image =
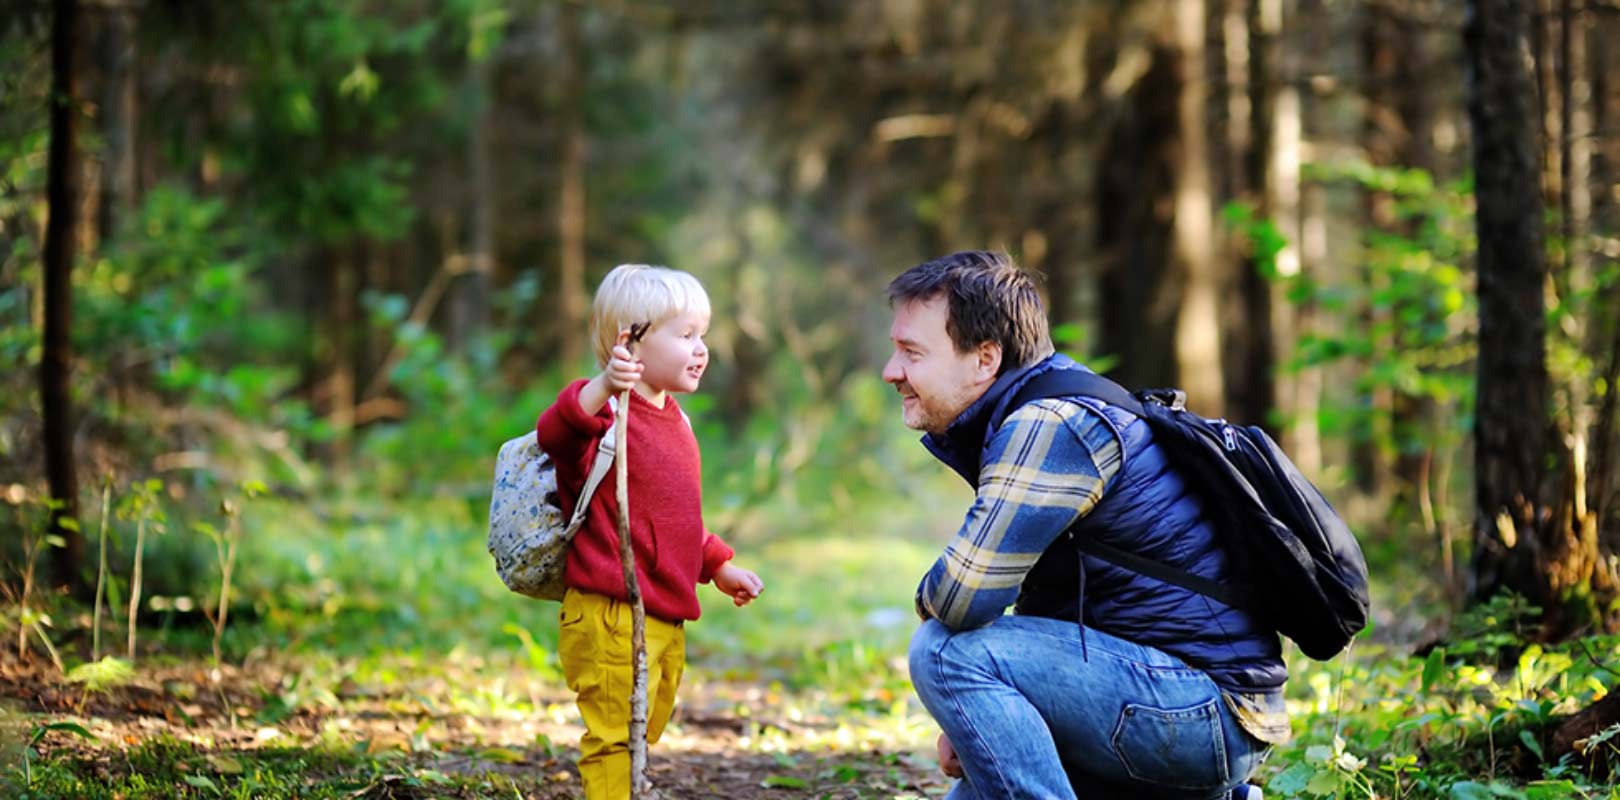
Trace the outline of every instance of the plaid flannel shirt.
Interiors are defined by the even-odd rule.
[[[1026,404],[1007,417],[986,448],[975,500],[960,529],[918,586],[917,611],[925,618],[934,618],[953,630],[981,627],[997,618],[1016,600],[1023,580],[1047,548],[1081,516],[1090,512],[1122,465],[1122,446],[1109,424],[1099,414],[1075,400],[1056,398]]]

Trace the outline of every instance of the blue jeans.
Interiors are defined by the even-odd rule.
[[[1178,798],[1223,798],[1250,775],[1267,753],[1267,746],[1242,730],[1211,678],[1172,656],[1092,629],[1085,630],[1087,658],[1082,656],[1079,626],[1074,622],[1027,616],[1004,616],[982,628],[956,633],[930,619],[915,634],[910,647],[910,676],[921,699],[955,747],[966,775],[948,795],[948,800],[1027,798],[1034,800],[1085,797]]]

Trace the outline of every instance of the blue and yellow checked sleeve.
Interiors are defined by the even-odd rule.
[[[975,500],[958,532],[919,584],[917,599],[918,612],[956,630],[975,628],[991,622],[1016,600],[1021,582],[1048,546],[1099,501],[1109,480],[1121,469],[1121,445],[1110,425],[1098,413],[1071,399],[1044,399],[1023,406],[1006,418],[986,449]]]

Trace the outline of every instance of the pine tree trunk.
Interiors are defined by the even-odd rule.
[[[1620,469],[1616,457],[1620,442],[1616,429],[1620,407],[1620,388],[1612,388],[1604,394],[1594,420],[1588,503],[1597,515],[1601,529],[1600,538],[1606,548],[1620,551],[1620,514],[1616,514],[1620,483]],[[1620,20],[1602,15],[1592,20],[1588,30],[1589,71],[1591,90],[1591,130],[1606,133],[1618,122],[1614,113],[1620,89],[1614,70],[1620,67],[1620,61],[1610,45],[1620,33]],[[1595,137],[1591,163],[1592,210],[1591,231],[1609,237],[1620,229],[1620,207],[1613,194],[1616,165],[1620,165],[1620,136],[1611,135]],[[1620,380],[1620,285],[1612,285],[1594,303],[1589,327],[1595,340],[1607,343],[1608,353],[1597,358],[1597,364],[1606,364],[1603,373],[1606,387],[1616,387]]]
[[[357,292],[356,281],[355,246],[333,245],[320,250],[318,255],[326,260],[324,264],[316,263],[316,268],[325,270],[328,284],[326,376],[327,418],[332,428],[330,451],[331,463],[340,471],[345,470],[349,463],[356,421],[357,381],[354,354],[354,339],[358,316],[356,308]]]
[[[135,45],[135,13],[127,3],[113,2],[103,6],[99,54],[103,83],[99,116],[103,143],[100,192],[101,198],[98,204],[98,241],[109,242],[124,219],[133,211],[136,201],[136,154],[135,139],[137,113]]]
[[[1591,210],[1591,86],[1587,70],[1587,17],[1572,0],[1560,0],[1559,82],[1561,86],[1560,125],[1565,134],[1560,141],[1561,175],[1559,200],[1564,259],[1561,279],[1553,281],[1566,297],[1573,300],[1591,295],[1596,282],[1591,270],[1588,239]],[[1568,380],[1562,393],[1568,410],[1563,420],[1573,451],[1585,454],[1590,448],[1594,417],[1590,379]],[[1601,321],[1607,313],[1594,305],[1589,312],[1573,315],[1564,329],[1595,364],[1604,364],[1609,341]],[[1590,504],[1588,491],[1582,487],[1575,514],[1582,517]],[[1603,478],[1591,471],[1594,461],[1579,465],[1588,477]]]
[[[1298,47],[1285,47],[1280,39],[1285,18],[1293,18],[1295,4],[1277,0],[1251,0],[1249,15],[1251,50],[1251,127],[1255,134],[1248,169],[1261,201],[1262,217],[1274,221],[1286,241],[1276,258],[1278,276],[1285,281],[1298,280],[1305,265],[1305,207],[1302,201],[1301,166],[1303,112],[1299,87],[1286,77],[1297,74]],[[1284,417],[1293,423],[1283,432],[1282,444],[1307,475],[1319,474],[1323,463],[1317,417],[1322,369],[1311,368],[1278,378],[1278,405]],[[1311,326],[1311,307],[1308,303],[1295,306],[1281,301],[1281,289],[1272,286],[1272,327],[1276,342],[1293,342]]]
[[[471,198],[468,229],[470,233],[464,270],[455,280],[450,310],[450,344],[459,351],[488,326],[490,285],[494,274],[496,215],[490,146],[490,78],[492,54],[484,53],[471,56],[465,79],[467,95],[471,100],[468,146],[469,187]]]
[[[1097,192],[1097,242],[1101,265],[1099,283],[1099,351],[1117,357],[1118,363],[1109,375],[1131,387],[1172,386],[1178,379],[1173,334],[1181,301],[1180,283],[1172,278],[1170,267],[1172,226],[1161,210],[1173,204],[1177,84],[1174,50],[1155,44],[1147,69],[1127,94],[1116,124],[1106,135],[1098,157]]]
[[[560,363],[570,365],[577,363],[585,349],[586,311],[586,197],[585,177],[586,135],[584,110],[587,69],[578,11],[571,2],[559,6],[559,28],[563,51],[562,100],[563,145],[558,226],[560,242],[558,296],[558,352]]]
[[[75,60],[79,31],[79,3],[75,0],[58,0],[54,6],[51,40],[52,58],[52,88],[49,113],[50,137],[47,158],[47,198],[49,209],[43,253],[44,285],[44,331],[40,378],[46,470],[51,498],[60,503],[50,512],[50,533],[61,538],[64,546],[51,548],[55,584],[81,594],[86,588],[82,573],[84,539],[78,527],[78,490],[73,440],[75,430],[71,388],[73,354],[71,338],[73,317],[72,282],[82,190],[77,138],[79,103]]]
[[[1435,167],[1430,142],[1433,104],[1428,87],[1429,66],[1422,27],[1408,16],[1412,10],[1371,3],[1363,9],[1363,49],[1366,84],[1366,110],[1363,123],[1364,146],[1369,162],[1375,166],[1402,169],[1421,169],[1433,174]],[[1372,405],[1388,423],[1376,426],[1377,435],[1389,437],[1396,445],[1393,465],[1368,447],[1357,460],[1374,474],[1392,473],[1394,480],[1388,500],[1405,514],[1417,514],[1432,505],[1428,492],[1429,469],[1434,455],[1422,432],[1428,429],[1435,410],[1430,399],[1396,388],[1386,388],[1372,398]],[[1381,233],[1415,237],[1424,223],[1421,219],[1398,219],[1395,197],[1389,192],[1365,187],[1363,198],[1368,227]],[[1406,308],[1377,321],[1391,334],[1376,347],[1381,351],[1399,349],[1410,331],[1444,324],[1436,310],[1428,309],[1419,320],[1411,320]],[[1422,514],[1428,534],[1437,541],[1444,538],[1433,515]],[[1454,585],[1455,577],[1447,568],[1447,586]],[[1450,564],[1446,550],[1442,555],[1443,564]]]
[[[1239,84],[1248,98],[1245,107],[1234,107],[1233,112],[1246,111],[1248,116],[1233,146],[1242,158],[1236,168],[1241,177],[1236,184],[1255,207],[1257,219],[1276,221],[1277,203],[1273,164],[1277,139],[1276,38],[1281,16],[1281,0],[1247,0],[1242,13],[1243,39],[1247,62]],[[1287,310],[1282,307],[1272,282],[1263,273],[1261,264],[1252,257],[1245,257],[1239,266],[1238,289],[1243,310],[1242,345],[1237,383],[1233,390],[1235,415],[1247,423],[1264,426],[1275,438],[1281,434],[1271,415],[1279,409],[1279,377],[1276,370],[1278,328],[1286,323]],[[1227,48],[1232,50],[1235,33],[1228,35]]]
[[[1218,260],[1214,257],[1213,218],[1207,136],[1206,98],[1208,91],[1205,40],[1205,0],[1174,0],[1175,47],[1180,69],[1177,106],[1173,239],[1172,250],[1175,267],[1183,282],[1183,295],[1177,317],[1175,344],[1179,384],[1188,394],[1189,406],[1207,416],[1222,416],[1225,412],[1225,382],[1222,368],[1219,308],[1223,284]]]
[[[1469,73],[1467,105],[1471,128],[1477,200],[1479,327],[1475,453],[1476,481],[1474,595],[1482,600],[1504,589],[1516,589],[1544,608],[1554,599],[1542,563],[1551,554],[1543,553],[1537,525],[1545,466],[1548,411],[1542,294],[1546,271],[1543,244],[1541,194],[1524,189],[1539,185],[1532,75],[1527,68],[1529,13],[1516,0],[1470,0],[1465,42]]]

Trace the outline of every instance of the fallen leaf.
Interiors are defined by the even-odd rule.
[[[492,747],[479,752],[479,757],[485,760],[499,763],[514,764],[522,763],[526,760],[522,753],[508,748]]]

